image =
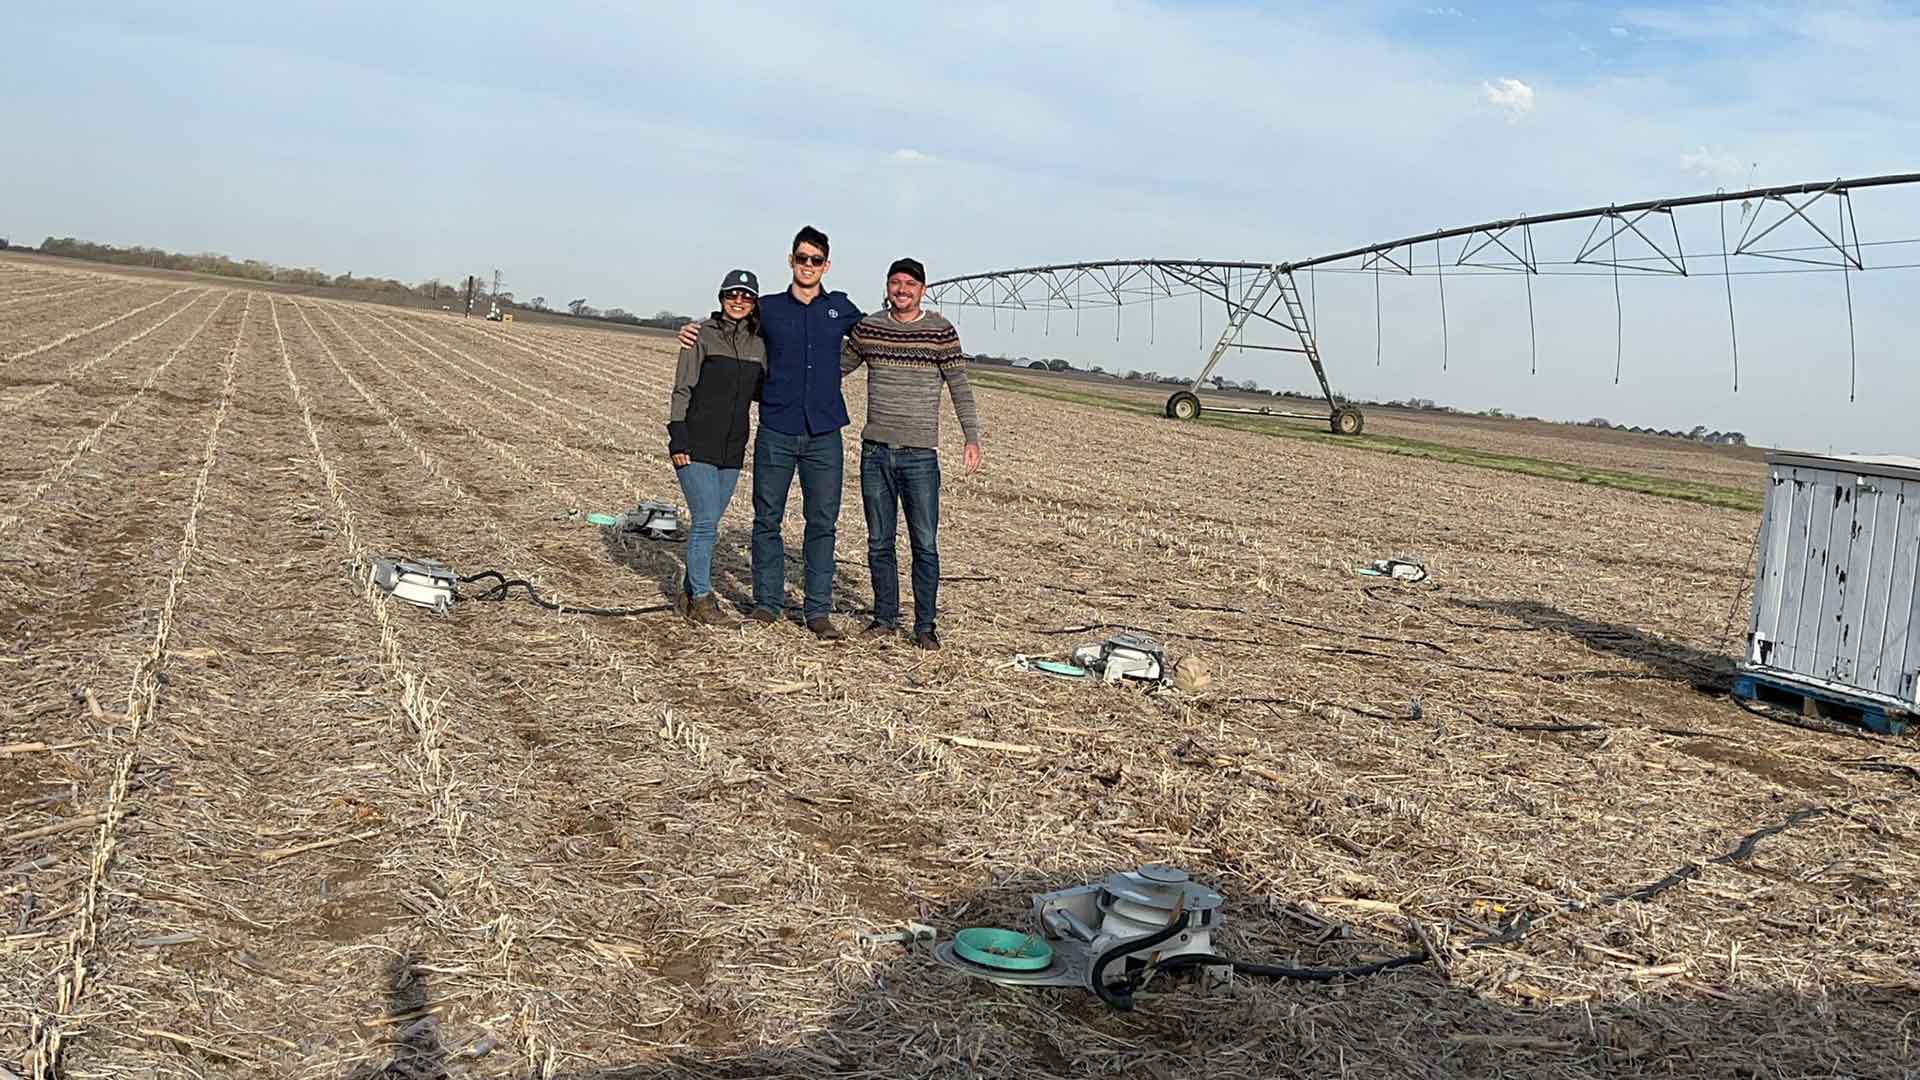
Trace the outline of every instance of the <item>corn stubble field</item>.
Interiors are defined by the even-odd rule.
[[[0,262],[0,881],[0,1062],[19,1076],[1434,1076],[1914,1076],[1920,1069],[1915,743],[1748,713],[1724,695],[1757,514],[1152,418],[997,389],[980,392],[988,469],[962,478],[951,418],[942,538],[944,651],[813,639],[793,625],[710,632],[665,616],[599,620],[550,614],[522,601],[463,604],[444,617],[370,596],[354,575],[375,554],[419,556],[531,578],[550,594],[585,604],[656,604],[679,570],[673,545],[619,551],[582,516],[676,493],[663,447],[672,354],[664,337],[517,326],[233,288]],[[1437,961],[1347,983],[1155,984],[1123,1015],[1078,992],[999,989],[857,935],[919,918],[942,929],[1020,922],[1028,895],[1153,860],[1177,863],[1227,895],[1225,950],[1242,959],[1332,967],[1430,948]],[[1158,694],[1050,680],[1010,664],[1104,636],[1102,625],[1139,626],[1214,668],[1210,687]],[[838,600],[850,630],[868,596],[856,466],[849,455]],[[744,481],[723,530],[718,583],[728,601],[746,596],[750,484]],[[1355,576],[1357,564],[1408,551],[1427,559],[1433,579],[1413,586]],[[1594,442],[1594,463],[1632,469],[1632,447]],[[1531,931],[1473,946],[1530,915]]]

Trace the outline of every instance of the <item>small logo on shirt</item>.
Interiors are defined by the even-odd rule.
[[[830,318],[838,318],[838,314],[837,309],[828,308],[828,314]]]

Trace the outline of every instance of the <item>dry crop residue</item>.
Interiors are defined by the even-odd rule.
[[[18,1072],[57,1029],[60,1075],[370,1076],[375,1075],[1211,1075],[1896,1075],[1912,1053],[1917,910],[1913,743],[1753,716],[1725,699],[1727,617],[1746,583],[1752,514],[1508,474],[1191,425],[1000,390],[980,391],[988,469],[963,476],[952,417],[944,418],[941,653],[892,642],[819,644],[793,624],[710,632],[662,615],[598,621],[552,615],[521,600],[462,604],[444,618],[367,595],[350,568],[385,553],[504,571],[576,604],[653,605],[678,581],[679,547],[615,545],[582,518],[648,496],[681,502],[664,450],[671,340],[655,335],[529,325],[29,266],[0,277],[0,745],[0,998],[0,1062]],[[1029,894],[1151,859],[1176,862],[1227,894],[1225,948],[1243,958],[1329,967],[1419,949],[1422,933],[1449,957],[1343,987],[1241,982],[1222,992],[1169,982],[1122,1016],[1080,993],[997,990],[856,935],[915,917],[944,929],[1019,922]],[[1056,656],[1123,625],[1210,660],[1214,681],[1198,693],[1153,695],[1014,671],[1013,655]],[[856,631],[869,598],[857,460],[865,377],[853,377],[836,617]],[[715,580],[729,607],[747,598],[751,481],[744,477],[721,531]],[[1355,576],[1356,565],[1406,551],[1424,557],[1434,578],[1415,587]],[[1525,913],[1536,929],[1496,948],[1463,948]],[[1445,441],[1448,428],[1400,418],[1408,437]],[[1678,871],[1676,883],[1645,900],[1611,900]],[[786,535],[797,561],[801,506],[794,495]]]

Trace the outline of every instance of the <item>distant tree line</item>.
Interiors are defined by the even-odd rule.
[[[1649,427],[1617,425],[1604,418],[1595,417],[1585,421],[1577,422],[1577,426],[1593,427],[1629,433],[1685,440],[1709,445],[1748,446],[1745,433],[1710,430],[1704,425],[1697,425],[1689,431],[1657,429]],[[1463,410],[1437,404],[1431,399],[1411,398],[1404,401],[1395,400],[1379,403],[1389,407],[1500,419],[1511,419],[1540,422],[1542,418],[1511,413],[1497,408],[1475,411]]]
[[[1697,425],[1689,431],[1655,429],[1648,427],[1616,425],[1603,418],[1595,417],[1580,425],[1638,434],[1680,439],[1712,445],[1747,446],[1747,439],[1742,432],[1723,432],[1709,429],[1704,425]]]
[[[435,278],[412,285],[390,278],[356,276],[350,272],[334,275],[313,268],[288,268],[257,260],[236,260],[214,253],[182,254],[143,246],[119,247],[66,237],[49,237],[39,246],[40,253],[112,264],[170,269],[246,280],[359,291],[398,301],[419,301],[442,308],[465,307],[466,275],[457,275],[452,284]],[[524,302],[517,301],[514,292],[503,288],[494,295],[491,274],[472,274],[476,312],[491,304],[609,322],[673,330],[690,321],[689,317],[664,310],[644,319],[617,307],[601,311],[579,298],[556,312],[541,295]],[[8,246],[0,239],[0,249]]]
[[[545,297],[541,296],[526,301],[523,306],[530,310],[566,315],[572,317],[668,330],[675,330],[692,321],[692,317],[661,309],[650,317],[639,317],[619,307],[602,310],[593,307],[584,297],[568,301],[559,312],[550,307]]]

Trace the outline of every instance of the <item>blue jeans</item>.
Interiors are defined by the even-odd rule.
[[[911,568],[916,634],[935,629],[939,566],[936,538],[939,514],[940,470],[936,451],[928,448],[895,448],[879,442],[863,441],[861,456],[861,483],[868,534],[868,561],[874,598],[874,621],[890,627],[898,625],[900,612],[896,545],[898,510],[905,510],[912,556]]]
[[[720,468],[714,465],[695,461],[677,468],[678,481],[685,497],[692,520],[687,539],[686,568],[683,586],[688,598],[697,599],[712,592],[711,573],[712,554],[716,543],[719,522],[731,500],[741,470]]]
[[[804,508],[804,618],[811,620],[829,615],[835,571],[834,553],[844,467],[841,432],[795,436],[760,427],[756,432],[753,471],[754,522],[752,540],[754,607],[780,615],[785,607],[785,548],[782,536],[782,524],[793,478],[798,473]]]

